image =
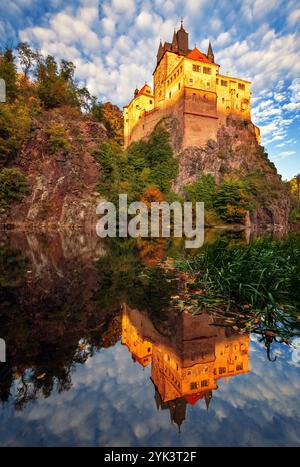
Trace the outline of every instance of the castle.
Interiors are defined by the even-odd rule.
[[[172,42],[160,43],[157,54],[157,63],[153,73],[154,91],[147,83],[139,90],[135,90],[133,99],[124,108],[124,142],[125,148],[132,142],[149,136],[157,123],[164,117],[172,116],[176,118],[178,123],[177,134],[181,149],[191,146],[204,146],[209,139],[217,140],[217,133],[220,126],[225,124],[228,116],[251,122],[250,87],[250,82],[242,79],[220,74],[220,66],[215,63],[214,55],[211,43],[209,43],[207,54],[201,52],[195,47],[190,50],[188,35],[181,22],[180,30],[174,31]],[[255,127],[256,136],[259,143],[259,129]]]

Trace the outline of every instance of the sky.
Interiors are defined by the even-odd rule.
[[[261,128],[262,142],[283,179],[289,179],[300,172],[300,0],[85,0],[12,0],[8,1],[0,0],[0,47],[15,47],[20,40],[28,42],[43,53],[73,61],[76,66],[76,75],[79,81],[103,102],[108,100],[122,107],[132,98],[135,86],[141,87],[146,81],[151,84],[159,41],[171,41],[174,29],[180,27],[180,17],[184,18],[184,26],[189,33],[191,47],[195,45],[206,53],[209,39],[212,43],[216,62],[221,65],[221,72],[252,81],[252,121]]]

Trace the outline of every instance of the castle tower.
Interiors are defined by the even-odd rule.
[[[181,21],[181,26],[177,33],[178,52],[183,55],[186,55],[189,51],[188,34],[183,27],[183,21]]]

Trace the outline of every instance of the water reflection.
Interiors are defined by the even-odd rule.
[[[155,398],[158,409],[170,411],[171,421],[176,423],[179,427],[186,417],[186,404],[194,405],[200,400],[204,399],[207,409],[213,396],[213,392],[218,389],[218,379],[227,378],[249,371],[249,335],[239,333],[230,328],[215,326],[213,318],[205,313],[199,316],[193,317],[187,314],[171,315],[168,325],[168,332],[163,335],[156,330],[148,316],[124,304],[122,315],[122,344],[126,345],[134,360],[144,367],[151,364],[151,379],[155,388]]]
[[[181,243],[133,241],[135,240],[101,242],[93,232],[79,235],[75,232],[39,234],[27,234],[12,232],[2,237],[0,244],[0,337],[5,339],[7,346],[7,362],[0,365],[0,399],[3,404],[1,409],[0,444],[42,444],[38,433],[46,432],[46,444],[79,444],[84,441],[82,431],[83,422],[96,435],[89,438],[89,444],[121,445],[156,444],[178,445],[178,438],[173,438],[175,430],[164,422],[166,414],[179,428],[185,419],[184,429],[196,445],[202,442],[194,437],[195,423],[200,425],[199,410],[208,409],[211,420],[231,402],[227,387],[234,388],[241,399],[244,389],[241,385],[245,379],[262,390],[270,384],[259,367],[266,351],[256,342],[250,365],[250,338],[247,326],[226,323],[225,318],[204,312],[194,317],[171,308],[172,298],[182,285],[172,270],[162,266],[160,262],[164,256],[175,257],[180,253]],[[139,417],[140,432],[155,431],[153,424],[150,431],[148,417],[162,432],[159,438],[138,440],[136,433],[128,440],[120,431],[120,408],[116,409],[116,398],[121,407],[129,407],[126,416],[128,427]],[[92,420],[78,422],[78,431],[70,427],[62,440],[52,433],[49,427],[52,412],[73,421],[88,405],[93,416]],[[214,444],[213,423],[205,427],[208,444]],[[285,388],[285,394],[290,400],[290,411],[295,411],[294,395]],[[289,367],[283,370],[297,382],[297,368]],[[99,405],[105,407],[106,416],[99,415],[101,423],[97,417]],[[231,242],[244,241],[236,234],[229,238]],[[33,410],[39,422],[33,423],[29,415]],[[299,430],[298,418],[294,416],[295,430]],[[132,401],[135,396],[139,408],[139,412]],[[192,442],[182,437],[182,445]],[[135,363],[133,369],[129,358],[130,354]],[[107,386],[112,398],[107,398]],[[252,398],[247,395],[245,405]],[[244,419],[234,423],[244,424]],[[286,444],[291,438],[286,434]],[[255,383],[258,374],[260,379],[259,383]],[[111,427],[108,431],[105,423]]]

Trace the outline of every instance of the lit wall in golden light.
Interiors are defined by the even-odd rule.
[[[213,320],[207,313],[194,317],[184,314],[176,319],[174,331],[169,337],[160,335],[147,316],[124,305],[122,323],[122,343],[127,345],[135,360],[144,366],[151,361],[151,378],[158,391],[163,402],[167,402],[178,398],[194,396],[200,398],[218,388],[217,383],[218,379],[237,375],[249,371],[249,335],[234,333],[228,328],[217,326],[212,326]]]

